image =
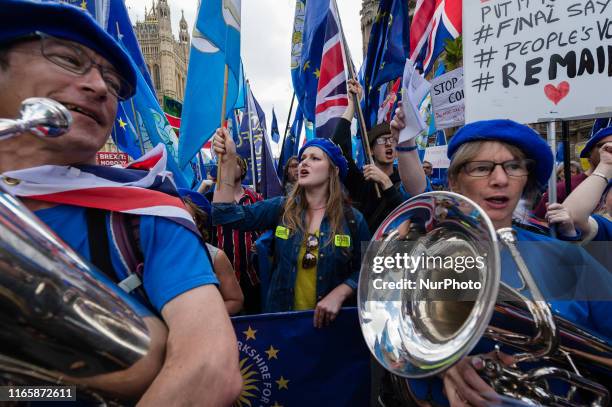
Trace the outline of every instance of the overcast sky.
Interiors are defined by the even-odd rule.
[[[290,73],[290,51],[295,5],[295,0],[242,0],[242,17],[241,44],[245,75],[249,79],[253,93],[265,112],[269,131],[271,124],[273,106],[275,110],[281,135],[284,131],[293,89]],[[359,13],[361,6],[361,0],[337,0],[340,16],[347,40],[357,70],[362,64],[362,44]],[[197,0],[168,0],[171,10],[172,24],[175,35],[178,39],[178,29],[182,9],[189,26],[190,34],[193,29],[198,4]],[[144,8],[151,9],[151,0],[126,0],[132,22],[144,19]]]

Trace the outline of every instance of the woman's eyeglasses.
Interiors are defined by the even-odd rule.
[[[319,246],[319,241],[317,236],[313,234],[309,234],[305,242],[306,246],[306,250],[302,259],[302,268],[307,269],[312,268],[316,266],[318,257],[313,253]]]
[[[514,177],[524,176],[528,175],[531,168],[533,167],[534,161],[529,159],[523,159],[521,160],[511,160],[499,163],[500,162],[486,161],[471,161],[466,163],[463,167],[465,173],[473,177],[485,177],[490,175],[498,165],[502,167],[506,174],[506,175]]]

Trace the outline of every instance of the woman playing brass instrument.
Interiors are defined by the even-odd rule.
[[[582,248],[513,226],[513,213],[520,199],[532,197],[546,186],[553,167],[553,157],[550,148],[538,134],[528,127],[509,120],[492,120],[470,123],[457,132],[448,145],[448,156],[451,161],[448,173],[449,184],[452,190],[474,201],[487,213],[496,229],[511,227],[516,231],[519,249],[529,269],[553,312],[580,326],[609,338],[612,337],[612,322],[610,318],[610,302],[605,301],[612,292],[612,280],[608,271],[587,254]],[[412,381],[429,388],[423,392],[430,394],[442,389],[451,406],[488,405],[482,394],[495,392],[477,373],[484,367],[483,358],[477,355],[464,358],[439,376],[443,383],[423,380]],[[508,254],[501,251],[501,280],[512,287],[518,287],[520,283],[516,270],[516,266]],[[485,354],[493,351],[493,342],[482,339],[473,354]],[[391,125],[396,133],[405,126],[403,114],[399,108]],[[503,348],[501,352],[487,355],[497,357],[502,364],[512,364],[513,357],[502,352],[512,352]]]

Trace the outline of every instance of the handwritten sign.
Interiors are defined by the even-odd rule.
[[[129,160],[128,154],[120,152],[96,152],[96,157],[98,165],[106,166],[110,166],[119,165],[123,166],[128,164]]]
[[[437,129],[444,129],[463,125],[465,121],[464,90],[463,87],[463,68],[459,68],[433,79],[431,87],[432,104],[435,122]]]
[[[463,1],[463,15],[466,122],[487,119],[507,118],[526,123],[535,122],[543,118],[560,119],[612,111],[612,100],[605,89],[612,89],[612,0],[498,0],[476,1]]]
[[[441,146],[429,147],[425,149],[424,161],[427,161],[431,163],[433,168],[448,168],[450,164],[450,161],[447,156],[447,145],[443,145]]]

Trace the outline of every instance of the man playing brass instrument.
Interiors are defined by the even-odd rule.
[[[17,116],[21,102],[30,97],[51,98],[63,104],[73,115],[73,127],[63,136],[56,138],[44,138],[28,133],[0,141],[0,180],[8,190],[25,185],[28,181],[18,178],[25,168],[36,172],[45,165],[47,178],[59,172],[79,173],[72,165],[95,164],[95,154],[105,143],[115,120],[118,102],[132,97],[136,84],[136,75],[129,56],[85,11],[68,4],[19,0],[2,0],[0,16],[0,118],[13,118]],[[144,259],[143,286],[147,297],[141,301],[161,316],[166,326],[150,317],[149,328],[152,338],[152,353],[126,371],[95,378],[85,384],[123,398],[139,399],[142,404],[169,405],[230,405],[237,396],[241,387],[236,339],[216,284],[211,264],[198,237],[184,227],[161,216],[141,215],[139,219],[140,245]],[[91,253],[106,235],[88,236],[88,216],[85,207],[62,203],[60,198],[53,203],[31,196],[21,200],[84,258],[92,260]],[[116,253],[109,248],[111,264],[117,280],[121,279]],[[108,210],[103,219],[108,222]]]

